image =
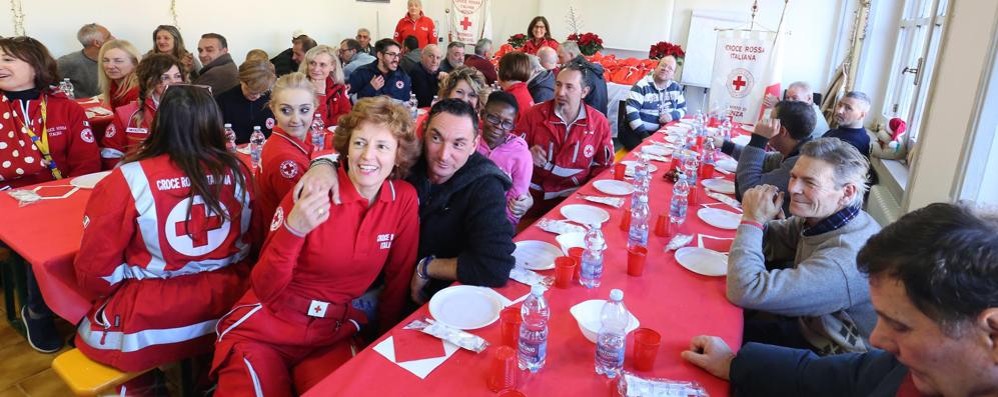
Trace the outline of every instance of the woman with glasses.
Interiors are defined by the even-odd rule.
[[[311,82],[318,97],[318,107],[317,111],[323,121],[324,126],[337,125],[340,117],[350,112],[351,106],[347,93],[343,69],[335,49],[325,45],[319,45],[306,52],[304,60],[299,67],[299,72],[305,74]]]
[[[169,54],[179,59],[184,67],[183,72],[189,82],[198,77],[198,72],[202,66],[196,56],[187,50],[180,32],[175,26],[169,25],[160,25],[153,31],[153,37],[154,47],[143,56],[146,57],[153,54]]]
[[[215,98],[220,108],[224,123],[231,124],[236,136],[236,144],[248,143],[254,127],[259,126],[266,137],[270,137],[271,131],[275,125],[275,119],[273,113],[268,105],[271,98],[270,92],[276,80],[275,67],[268,59],[249,59],[239,66],[238,77],[240,84],[220,94]]]
[[[93,298],[93,306],[78,326],[76,345],[88,358],[123,371],[140,371],[211,352],[215,337],[215,324],[247,289],[250,251],[251,188],[248,182],[249,169],[234,154],[227,151],[220,115],[209,91],[199,86],[175,85],[165,91],[146,140],[114,170],[95,187],[84,213],[85,231],[74,264],[78,285],[85,295]],[[123,396],[135,389],[119,391]]]
[[[530,93],[526,83],[529,79],[531,74],[531,66],[529,56],[522,52],[511,52],[504,55],[499,61],[498,76],[499,84],[503,91],[511,94],[515,97],[520,110],[525,112],[534,105],[533,99]]]
[[[162,96],[165,89],[170,85],[184,82],[183,65],[179,60],[171,55],[163,54],[153,54],[142,60],[136,69],[135,74],[138,80],[139,90],[139,96],[136,100],[115,109],[115,114],[111,124],[107,128],[101,143],[101,154],[103,169],[113,169],[127,154],[131,154],[149,135],[149,128],[154,118]]]
[[[329,191],[307,187],[299,194],[286,194],[269,224],[270,233],[251,275],[251,287],[230,313],[219,322],[217,343],[212,367],[219,380],[215,396],[282,396],[301,395],[350,357],[348,341],[370,320],[376,320],[381,331],[387,330],[403,318],[419,243],[419,205],[415,188],[400,179],[407,176],[420,153],[409,113],[405,107],[385,97],[361,99],[337,128],[333,144],[340,155],[338,174],[340,205],[331,205]],[[378,299],[376,319],[371,319],[350,304],[379,279],[386,285]],[[275,88],[275,101],[281,95]]]
[[[130,42],[123,40],[111,40],[103,44],[99,53],[99,61],[101,66],[98,78],[102,101],[109,106],[112,110],[125,105],[137,99],[139,95],[138,81],[135,70],[139,62],[139,53]]]
[[[481,111],[481,139],[477,148],[477,152],[490,159],[504,172],[512,179],[512,186],[506,193],[507,217],[515,228],[522,216],[532,204],[529,187],[533,166],[531,154],[524,139],[512,133],[520,109],[515,96],[502,90],[489,95],[487,103]]]
[[[528,40],[524,45],[522,51],[527,54],[535,55],[539,49],[545,46],[557,50],[560,44],[551,37],[551,31],[547,18],[540,16],[533,18],[528,26],[527,34]]]
[[[57,64],[45,46],[33,38],[21,37],[0,38],[0,89],[0,191],[49,181],[92,173],[100,170],[99,150],[82,107],[74,101],[50,88],[59,82]],[[53,314],[45,303],[28,265],[27,270],[27,300],[19,310],[26,326],[28,341],[34,349],[46,353],[58,351],[64,343],[53,325]],[[7,251],[1,241],[0,251]],[[42,240],[48,236],[37,236]]]

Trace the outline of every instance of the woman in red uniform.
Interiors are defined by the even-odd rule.
[[[138,81],[135,70],[139,62],[139,53],[130,42],[123,40],[111,40],[102,45],[99,55],[101,67],[98,74],[99,86],[101,90],[101,100],[112,109],[118,108],[138,99],[139,93]]]
[[[540,48],[546,46],[557,50],[560,44],[555,40],[551,38],[551,31],[547,19],[541,15],[533,18],[528,26],[527,34],[528,40],[524,45],[522,51],[528,54],[536,54]]]
[[[0,135],[0,190],[22,187],[56,179],[79,176],[100,170],[99,150],[83,109],[74,101],[52,91],[50,87],[59,81],[56,63],[45,46],[33,38],[23,37],[0,38]],[[27,301],[21,309],[31,347],[48,354],[59,350],[63,343],[53,325],[53,314],[46,305],[28,266]]]
[[[184,68],[181,62],[173,56],[165,54],[152,54],[141,61],[135,71],[138,81],[140,94],[137,100],[116,109],[111,125],[107,127],[101,145],[101,156],[104,169],[110,169],[117,165],[127,154],[131,154],[149,135],[149,128],[155,116],[163,92],[169,85],[181,83],[185,81],[183,72]]]
[[[437,37],[433,20],[423,14],[421,0],[408,0],[407,5],[407,14],[398,21],[393,37],[395,41],[401,43],[407,37],[411,35],[417,38],[418,44],[418,48],[422,48],[429,44],[437,44]]]
[[[534,105],[533,99],[528,89],[526,81],[530,79],[531,69],[529,57],[527,54],[520,52],[511,52],[504,55],[499,62],[498,75],[499,83],[503,91],[511,94],[515,97],[519,110],[517,118],[517,123],[521,116]]]
[[[341,116],[350,112],[351,104],[347,94],[347,88],[341,63],[334,49],[325,45],[319,45],[309,50],[305,55],[304,60],[299,67],[299,72],[305,74],[311,82],[318,97],[318,107],[317,111],[326,127],[337,125]]]
[[[276,208],[308,168],[310,157],[314,149],[309,135],[310,126],[317,103],[317,99],[312,85],[306,76],[301,73],[296,72],[281,76],[274,85],[269,106],[275,118],[275,124],[271,136],[264,145],[261,157],[261,170],[257,180],[258,196],[258,215],[255,227],[261,231],[268,226]]]
[[[220,321],[213,368],[219,379],[216,397],[257,395],[284,396],[303,393],[335,368],[338,350],[367,323],[366,315],[351,306],[351,300],[361,296],[380,275],[386,285],[378,300],[377,321],[382,329],[388,329],[401,319],[415,265],[418,242],[418,202],[414,187],[401,180],[409,171],[419,152],[408,110],[386,97],[362,98],[336,129],[335,147],[341,155],[340,180],[350,181],[340,185],[341,205],[331,206],[328,191],[304,190],[296,201],[290,192],[275,213],[270,225],[270,234],[251,276],[251,288],[232,311]]]
[[[209,91],[197,86],[177,85],[167,89],[152,125],[150,137],[116,169],[96,186],[84,214],[84,232],[79,253],[74,264],[79,288],[95,300],[92,308],[78,326],[76,346],[91,359],[124,371],[137,371],[211,352],[216,322],[247,289],[249,268],[246,260],[250,250],[248,231],[251,214],[251,194],[247,182],[248,168],[227,150],[220,115]]]

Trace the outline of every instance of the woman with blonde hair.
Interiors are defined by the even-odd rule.
[[[198,71],[203,67],[195,55],[187,50],[180,32],[175,26],[169,25],[160,25],[153,31],[153,37],[154,47],[142,57],[157,53],[163,53],[172,55],[178,59],[184,66],[184,72],[188,77],[187,81],[193,81],[198,75]]]
[[[340,117],[351,111],[351,104],[348,97],[343,68],[337,55],[337,50],[325,45],[318,45],[308,51],[299,67],[299,72],[305,74],[311,82],[318,97],[318,104],[317,113],[322,119],[325,126],[337,125]]]
[[[135,47],[129,41],[116,39],[108,41],[102,46],[98,56],[101,66],[101,71],[98,76],[101,93],[101,100],[113,109],[123,106],[139,98],[139,85],[135,71],[138,65],[140,56]]]
[[[487,98],[491,91],[483,74],[478,70],[474,68],[466,66],[461,66],[454,69],[450,72],[440,81],[438,95],[439,100],[448,99],[458,99],[470,104],[477,112],[484,108],[484,101],[480,101],[481,98]],[[428,112],[419,116],[416,121],[416,132],[418,137],[422,138],[428,115]]]
[[[275,125],[275,118],[268,105],[271,99],[271,90],[276,81],[275,66],[267,59],[250,59],[239,66],[238,80],[240,84],[220,94],[215,98],[220,108],[224,122],[231,125],[236,135],[236,143],[240,144],[248,142],[254,127],[259,126],[265,136],[269,137]]]

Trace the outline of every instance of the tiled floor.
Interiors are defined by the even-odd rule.
[[[39,397],[72,396],[72,392],[67,388],[65,384],[51,368],[51,363],[58,353],[50,354],[43,354],[33,350],[23,337],[6,322],[3,305],[0,305],[0,348],[0,397],[22,397],[26,396]],[[62,334],[68,338],[72,331],[72,325],[59,319],[57,325]]]

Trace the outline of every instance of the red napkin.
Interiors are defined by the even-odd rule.
[[[54,186],[43,186],[36,190],[37,194],[42,197],[60,197],[66,194],[71,190],[75,188],[74,186],[60,185]]]
[[[713,250],[718,252],[725,253],[729,252],[733,241],[732,239],[720,239],[709,237],[711,236],[702,235],[702,240],[703,248]]]
[[[395,362],[403,362],[422,359],[441,357],[445,355],[443,341],[437,338],[417,330],[396,329],[392,331],[394,345],[395,357]]]

